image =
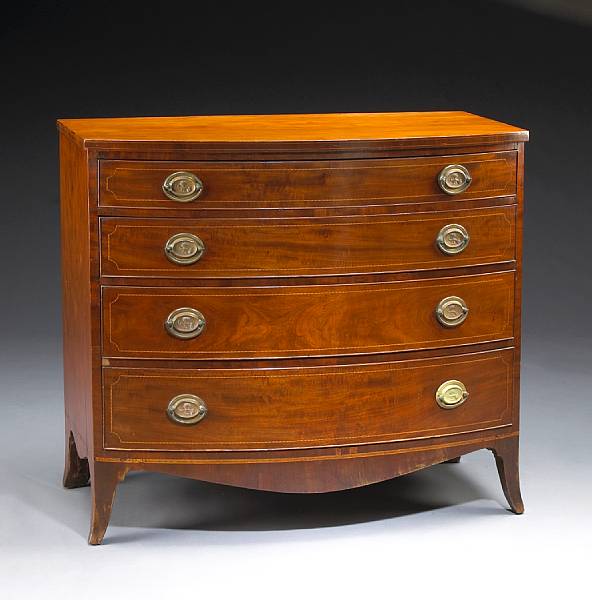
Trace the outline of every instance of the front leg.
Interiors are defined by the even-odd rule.
[[[516,514],[521,514],[525,511],[520,491],[519,478],[519,439],[516,435],[515,437],[498,440],[490,449],[494,455],[503,491],[512,511]]]
[[[114,462],[99,462],[93,461],[91,468],[91,525],[89,534],[88,543],[92,545],[99,545],[101,544],[111,516],[112,506],[116,490],[117,484],[123,481],[128,470],[128,466]]]

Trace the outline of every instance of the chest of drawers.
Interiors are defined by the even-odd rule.
[[[392,478],[484,448],[492,449],[505,495],[513,512],[523,512],[518,480],[521,253],[524,130],[463,112],[252,116],[59,120],[60,134],[66,443],[65,487],[91,485],[92,513],[89,543],[102,543],[117,485],[132,470],[157,471],[219,483],[280,492],[317,493],[357,487]]]

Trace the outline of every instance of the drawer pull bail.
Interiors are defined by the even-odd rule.
[[[171,174],[167,176],[163,183],[162,188],[165,195],[172,200],[180,202],[189,202],[194,200],[200,196],[204,189],[203,183],[197,176],[190,172],[180,171]]]
[[[455,296],[450,296],[442,299],[438,304],[436,310],[436,316],[441,325],[445,327],[455,327],[464,322],[468,315],[469,309],[466,303],[462,298]]]
[[[469,398],[469,393],[463,383],[458,380],[448,380],[439,386],[436,392],[436,402],[441,408],[448,409],[456,408],[465,402]]]
[[[201,239],[193,234],[185,233],[178,233],[169,238],[165,244],[164,251],[167,258],[173,263],[181,265],[190,265],[200,260],[205,251],[205,245]]]
[[[190,339],[199,336],[204,330],[206,324],[206,320],[203,314],[196,309],[183,307],[175,310],[170,313],[165,322],[165,327],[168,333],[174,337],[181,339]]]
[[[438,176],[438,183],[441,189],[446,193],[450,195],[459,194],[467,190],[473,180],[467,168],[462,165],[454,164],[445,167],[441,170]]]
[[[200,397],[190,394],[181,394],[171,399],[167,408],[167,415],[173,422],[185,425],[191,425],[200,421],[206,416],[208,411],[206,403]]]
[[[470,237],[467,230],[462,225],[456,224],[446,224],[438,233],[436,241],[438,247],[441,252],[447,255],[455,255],[460,253],[465,250],[469,243]]]

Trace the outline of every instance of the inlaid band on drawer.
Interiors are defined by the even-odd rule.
[[[103,312],[103,352],[106,357],[139,357],[184,359],[233,358],[264,358],[356,354],[443,347],[508,339],[513,338],[514,275],[513,271],[493,274],[372,284],[313,285],[309,286],[169,288],[161,287],[104,287],[102,300]],[[163,323],[178,307],[195,307],[207,317],[207,328],[193,339],[177,339],[166,332]],[[446,297],[461,297],[471,309],[470,317],[456,327],[444,327],[438,320],[435,308]]]
[[[365,444],[453,434],[501,427],[511,423],[513,350],[506,350],[416,360],[328,367],[233,369],[138,369],[104,368],[105,445],[109,449],[168,450],[251,450],[276,448],[320,447],[330,445]],[[170,417],[167,412],[172,397],[180,405],[188,398],[187,405],[178,409],[180,416]],[[192,427],[182,424],[185,419],[200,421]],[[470,399],[463,395],[463,390],[470,390]]]
[[[101,218],[102,276],[207,278],[226,277],[263,277],[395,272],[510,262],[515,259],[515,205],[492,208],[415,214],[313,219],[269,220],[250,219],[233,222],[219,219],[137,219],[106,217]]]
[[[448,199],[454,194],[454,200],[507,196],[516,194],[516,151],[391,159],[317,161],[223,162],[185,162],[100,160],[99,204],[103,206],[124,207],[184,208],[188,210],[215,208],[287,208],[321,206],[352,206],[419,202],[423,200]],[[461,167],[469,174],[461,181]],[[449,173],[442,170],[453,167],[458,170]],[[200,199],[192,198],[197,192]],[[163,182],[170,184],[163,189]]]

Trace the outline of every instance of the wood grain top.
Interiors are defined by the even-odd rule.
[[[227,145],[278,145],[282,144],[310,146],[331,143],[339,146],[386,143],[391,147],[422,147],[444,145],[459,145],[463,143],[498,143],[527,141],[529,134],[526,130],[465,112],[452,111],[448,112],[357,113],[318,114],[155,117],[85,119],[62,119],[57,122],[60,129],[73,137],[85,147],[107,148],[138,144]]]

